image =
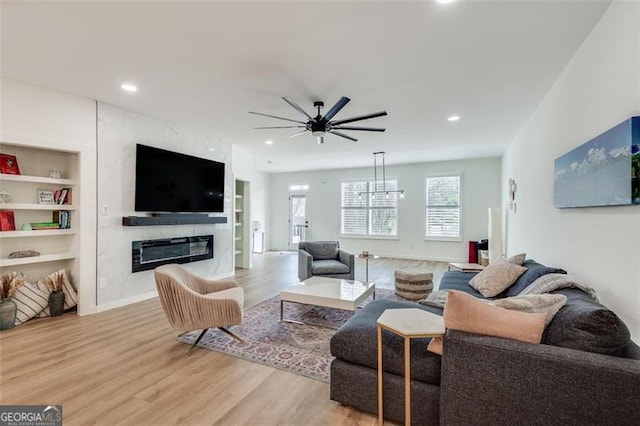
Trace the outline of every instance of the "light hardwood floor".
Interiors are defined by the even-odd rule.
[[[129,306],[85,317],[68,314],[55,318],[38,319],[0,333],[0,404],[63,404],[64,425],[164,425],[315,424],[375,425],[377,420],[375,416],[330,401],[328,384],[208,350],[194,350],[190,356],[185,356],[188,347],[177,342],[177,333],[168,325],[157,298]],[[290,252],[269,252],[262,255],[254,255],[255,267],[249,270],[236,270],[236,281],[245,289],[246,307],[251,306],[278,294],[281,289],[297,282],[297,254]],[[438,282],[447,263],[388,259],[377,259],[370,262],[369,276],[381,288],[393,288],[393,269],[419,266],[434,272],[434,282]],[[358,260],[356,266],[356,279],[364,279],[364,261]]]

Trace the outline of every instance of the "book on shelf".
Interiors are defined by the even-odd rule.
[[[54,198],[54,202],[57,204],[61,204],[68,205],[72,204],[72,189],[70,188],[62,188],[60,189],[55,191]]]
[[[10,210],[0,210],[0,231],[11,231],[16,230],[14,212]]]
[[[60,210],[62,211],[54,211],[52,215],[52,221],[59,224],[59,229],[70,229],[71,227],[71,223],[70,218],[71,216],[69,211],[65,210]]]
[[[56,229],[60,229],[60,224],[57,222],[32,222],[34,223],[30,223],[32,230],[43,230]]]

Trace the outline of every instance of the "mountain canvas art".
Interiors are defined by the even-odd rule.
[[[554,207],[560,208],[640,204],[640,117],[632,117],[555,160],[554,191]]]

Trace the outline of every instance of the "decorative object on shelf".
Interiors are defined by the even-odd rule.
[[[39,189],[37,190],[38,194],[38,203],[41,204],[53,204],[55,203],[54,198],[54,191],[49,189]]]
[[[17,278],[22,275],[15,272],[11,274],[2,275],[0,293],[0,330],[3,330],[13,328],[15,324],[17,309],[17,305],[12,299],[21,281]]]
[[[12,328],[15,326],[15,321],[16,317],[17,307],[14,301],[10,298],[4,298],[4,297],[0,299],[0,330],[4,330]]]
[[[9,254],[8,258],[21,258],[39,256],[40,254],[41,253],[35,250],[23,250],[19,251],[13,252]]]
[[[0,231],[12,231],[16,230],[14,212],[10,210],[0,210]]]
[[[554,204],[556,208],[608,206],[640,204],[640,115],[626,120],[556,159],[554,170]]]
[[[49,295],[49,302],[50,316],[54,317],[62,315],[64,311],[65,293],[61,290],[53,290]]]
[[[42,279],[46,285],[51,291],[49,295],[49,307],[51,316],[59,316],[63,314],[65,307],[65,294],[63,290],[66,277],[63,269],[46,277]]]
[[[56,168],[50,170],[50,175],[49,173],[50,178],[56,179],[60,179],[62,174],[60,169]]]
[[[33,229],[29,223],[26,223],[22,225],[21,228],[22,231],[29,231],[33,230]]]
[[[6,174],[21,175],[19,168],[16,156],[5,154],[0,154],[0,173]]]
[[[510,177],[508,186],[509,200],[509,209],[516,213],[517,206],[516,205],[515,197],[517,190],[517,185],[515,179],[511,178]]]
[[[8,203],[11,199],[11,194],[5,191],[0,191],[0,204],[3,203]]]
[[[385,154],[384,150],[379,152],[374,152],[374,189],[371,191],[367,191],[359,192],[358,195],[360,197],[363,195],[370,195],[373,197],[377,195],[383,195],[387,196],[391,194],[399,194],[400,198],[404,198],[404,189],[387,190],[386,177]],[[378,183],[377,174],[377,159],[380,154],[382,157],[382,178],[381,187]]]

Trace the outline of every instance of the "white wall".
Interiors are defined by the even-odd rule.
[[[288,205],[289,184],[306,184],[310,186],[308,197],[308,214],[310,229],[306,240],[340,240],[342,247],[353,252],[369,251],[378,255],[402,258],[455,261],[466,261],[468,257],[468,241],[486,238],[488,227],[488,207],[500,206],[500,173],[501,163],[499,158],[482,159],[386,166],[386,179],[397,179],[399,188],[405,190],[406,197],[400,201],[398,213],[398,238],[393,240],[383,239],[340,238],[340,184],[342,180],[373,179],[373,167],[322,171],[275,174],[271,176],[271,249],[284,250],[288,248]],[[462,242],[425,241],[425,177],[434,175],[460,173],[462,177]]]
[[[96,176],[96,106],[95,101],[66,94],[5,79],[1,79],[1,110],[0,137],[3,142],[36,147],[70,151],[79,153],[80,161],[79,182],[79,229],[78,254],[75,269],[79,295],[78,313],[82,315],[94,312],[96,308],[95,254],[96,248],[96,203],[95,198]]]
[[[104,103],[98,103],[98,199],[99,217],[97,266],[98,270],[98,281],[105,279],[107,287],[98,289],[98,306],[101,310],[130,303],[157,295],[152,271],[131,273],[131,241],[140,240],[214,234],[214,259],[185,264],[186,268],[199,275],[210,277],[221,277],[233,274],[232,260],[233,252],[231,221],[233,185],[231,166],[231,145],[215,137],[121,109]],[[224,213],[215,215],[227,216],[228,224],[122,227],[122,216],[141,215],[134,210],[135,160],[135,143],[140,143],[226,163]]]
[[[506,183],[512,176],[517,182],[517,213],[508,213],[506,242],[508,254],[526,251],[528,256],[546,264],[563,267],[571,273],[583,277],[598,291],[601,301],[617,313],[630,328],[635,341],[640,341],[640,206],[563,209],[555,209],[553,205],[553,191],[554,159],[589,140],[627,118],[640,115],[640,2],[614,1],[575,55],[504,156],[503,160],[502,187],[506,188]],[[503,198],[503,206],[507,203],[505,194]]]
[[[249,151],[242,147],[234,144],[232,147],[232,167],[234,178],[250,182],[250,189],[251,193],[250,198],[250,223],[257,220],[262,223],[265,234],[265,247],[269,247],[270,229],[267,229],[269,224],[270,210],[270,175],[266,173],[255,170],[255,158]]]

